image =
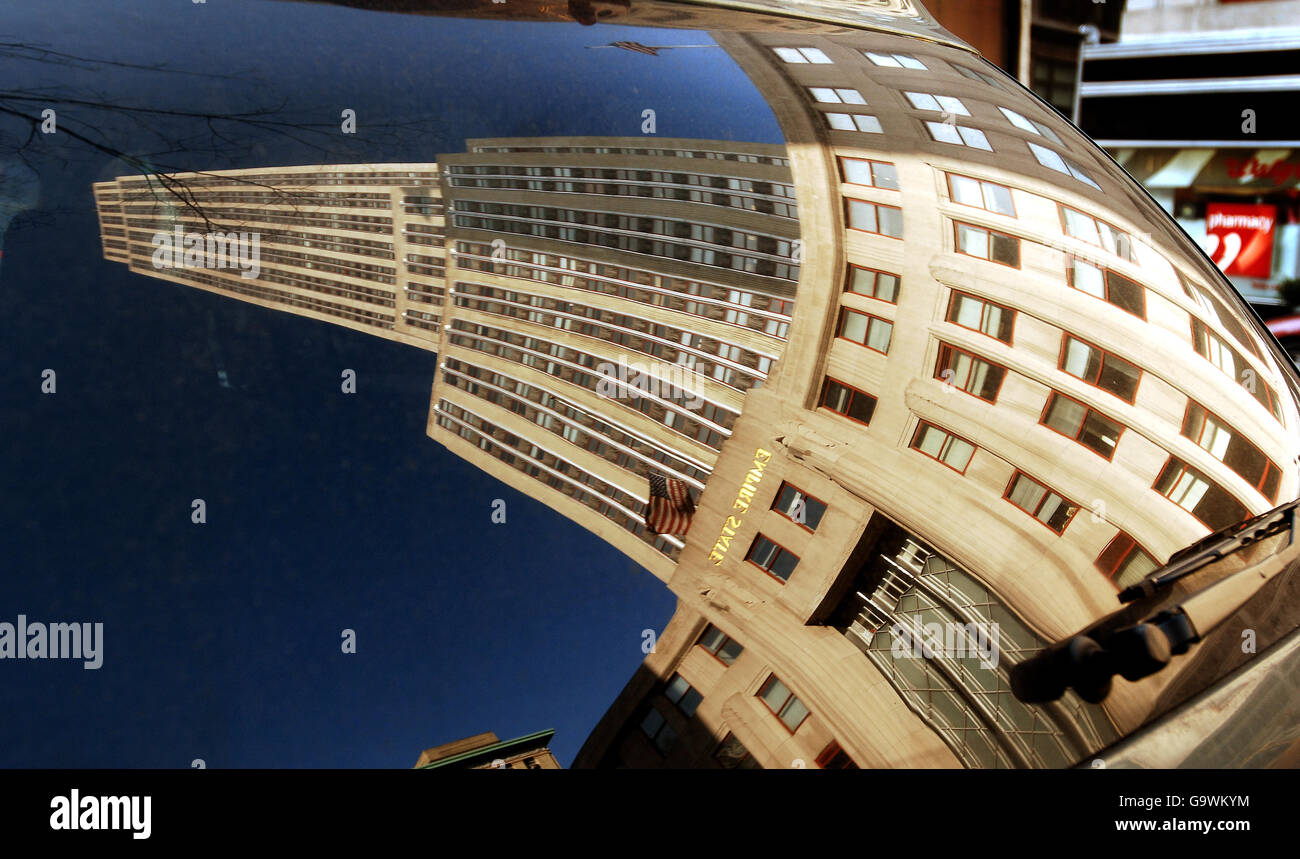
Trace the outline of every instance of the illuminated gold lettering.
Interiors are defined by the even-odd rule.
[[[733,509],[742,512],[747,512],[764,475],[765,465],[769,463],[773,454],[765,449],[760,448],[756,450],[752,468],[746,475],[733,503]],[[729,516],[722,529],[721,533],[708,558],[715,565],[719,565],[723,560],[733,538],[741,527],[743,520],[736,516]]]

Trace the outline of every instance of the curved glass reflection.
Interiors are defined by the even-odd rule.
[[[1296,371],[1217,270],[1132,179],[1052,109],[942,30],[911,0],[891,0],[851,14],[793,3],[745,4],[755,14],[667,3],[391,4],[406,12],[474,19],[481,39],[525,20],[552,31],[511,51],[565,50],[588,69],[642,82],[636,98],[619,101],[622,133],[592,134],[588,93],[557,101],[546,122],[513,123],[489,106],[440,137],[454,141],[418,161],[301,159],[293,165],[111,175],[94,186],[104,257],[135,272],[437,352],[426,431],[433,441],[590,530],[666,583],[681,603],[645,669],[654,679],[627,688],[580,754],[576,765],[791,765],[795,759],[862,766],[1066,766],[1086,759],[1223,675],[1171,696],[1203,662],[1198,652],[1091,705],[1070,693],[1054,704],[1023,704],[1010,693],[1009,666],[1117,609],[1116,596],[1207,535],[1300,497],[1300,431]],[[490,64],[462,53],[463,72],[482,95],[519,86],[511,75],[485,84]],[[429,111],[455,116],[458,93],[436,91]],[[711,102],[677,106],[693,86],[708,90]],[[717,657],[716,635],[740,647],[728,662]],[[553,100],[543,77],[532,95]],[[342,3],[381,12],[389,3]]]

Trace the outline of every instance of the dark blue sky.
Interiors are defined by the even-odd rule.
[[[0,621],[104,622],[104,667],[87,672],[78,661],[0,661],[0,767],[187,767],[198,757],[210,767],[407,767],[423,748],[489,729],[505,738],[554,727],[556,753],[565,766],[642,658],[641,630],[663,628],[676,603],[664,586],[590,534],[460,461],[424,435],[435,355],[134,274],[101,258],[89,183],[129,170],[61,134],[40,136],[26,150],[40,177],[40,206],[16,217],[5,240],[0,301]],[[370,13],[297,2],[0,3],[0,39],[172,71],[59,65],[0,53],[0,102],[39,113],[44,102],[14,102],[14,93],[45,94],[63,122],[135,155],[153,153],[169,140],[180,150],[157,157],[171,168],[202,169],[348,161],[431,161],[476,136],[639,134],[642,109],[656,109],[659,135],[780,142],[775,119],[744,76],[719,49],[669,52],[660,57],[584,47],[626,38],[652,44],[707,43],[707,34],[559,24],[506,24]],[[324,151],[272,130],[244,129],[222,149],[200,123],[72,106],[69,98],[178,110],[229,113],[267,106],[289,121],[337,123],[343,107],[358,111],[356,137],[304,135]],[[0,160],[10,158],[26,127],[0,120]],[[340,393],[342,369],[357,370],[358,393]],[[342,629],[357,630],[358,653],[340,653]],[[193,498],[207,501],[208,524],[189,521]],[[57,394],[39,392],[45,368],[57,371]],[[489,520],[495,498],[507,501],[507,524]],[[418,121],[418,131],[392,134],[390,124]]]

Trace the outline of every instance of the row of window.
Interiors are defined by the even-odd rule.
[[[262,189],[254,191],[234,191],[206,192],[195,195],[194,202],[198,205],[221,203],[237,203],[262,206],[279,205],[343,208],[377,208],[388,209],[391,205],[391,196],[387,193],[267,190]],[[146,207],[132,203],[132,211],[147,211]]]
[[[444,379],[450,384],[521,415],[530,421],[630,471],[644,471],[644,465],[654,463],[674,474],[684,476],[702,484],[708,479],[711,471],[694,465],[599,418],[587,411],[545,390],[455,359],[444,361]]]
[[[432,164],[418,171],[395,172],[391,171],[364,172],[334,171],[319,172],[315,171],[276,173],[252,173],[236,176],[205,174],[193,174],[174,177],[183,179],[188,187],[212,187],[226,185],[245,186],[250,183],[284,186],[336,185],[382,185],[393,186],[424,185],[438,186],[439,180],[437,166]],[[136,197],[142,189],[148,196],[156,185],[156,180],[138,179],[121,179],[117,184],[125,191],[133,191]]]
[[[505,189],[606,196],[620,196],[699,203],[719,207],[737,209],[793,219],[798,216],[796,203],[747,194],[718,192],[685,187],[631,183],[600,182],[579,182],[563,180],[490,178],[461,179],[455,184],[467,187],[494,189]]]
[[[595,368],[597,361],[593,355],[498,330],[454,320],[453,325],[455,332],[446,337],[449,343],[525,365],[592,391],[599,391],[605,376],[584,370],[579,367]],[[685,405],[687,398],[667,383],[657,383],[659,400],[640,395],[639,389],[633,388],[629,380],[632,396],[621,398],[617,401],[663,424],[682,436],[696,440],[716,450],[720,448],[726,431],[734,425],[737,413],[707,401],[696,410]],[[562,360],[552,361],[530,351],[508,344],[530,342],[548,350]],[[476,333],[480,336],[468,336],[458,332]]]
[[[262,263],[275,263],[342,275],[389,284],[395,284],[395,268],[390,265],[379,265],[355,262],[349,260],[277,249],[273,247],[263,247],[259,249]]]
[[[659,196],[659,191],[672,198],[678,191],[719,191],[766,199],[770,203],[794,201],[796,195],[793,184],[728,175],[677,172],[664,170],[550,166],[476,165],[449,167],[450,184],[459,187],[490,187],[554,189],[558,185],[574,186],[560,190],[578,190],[583,193],[602,193],[631,196]]]
[[[1235,379],[1265,407],[1279,422],[1283,421],[1281,403],[1273,387],[1263,380],[1240,353],[1196,316],[1191,316],[1191,339],[1197,353]],[[1147,318],[1145,287],[1112,269],[1099,266],[1070,255],[1067,259],[1067,282],[1070,287],[1102,300],[1143,320]],[[1020,239],[994,230],[955,221],[957,249],[959,253],[1020,268]],[[1131,241],[1127,235],[1096,219],[1062,206],[1067,234],[1095,243],[1125,259],[1133,260]],[[1246,343],[1251,341],[1243,329],[1242,335]],[[1186,286],[1189,295],[1199,295]]]
[[[931,138],[937,142],[966,146],[992,152],[993,148],[984,132],[977,128],[956,125],[955,117],[972,115],[960,98],[926,92],[904,91],[903,95],[915,110],[942,113],[943,121],[923,120],[925,127]],[[1085,169],[1073,160],[1054,150],[1031,141],[1025,141],[1029,152],[1041,166],[1072,177],[1097,190],[1101,187]],[[877,116],[852,113],[825,112],[827,125],[834,130],[882,133],[883,129]],[[857,89],[834,87],[807,87],[813,102],[824,105],[844,105],[867,106],[868,102]],[[1001,114],[1017,129],[1051,140],[1059,145],[1063,142],[1047,125],[1028,118],[1009,108],[999,107]]]
[[[667,171],[663,170],[539,165],[453,165],[446,171],[452,185],[463,185],[467,176],[498,178],[518,177],[533,178],[562,178],[624,183],[666,184],[736,191],[774,197],[795,198],[796,194],[792,184],[720,174]]]
[[[1215,419],[1198,404],[1191,403],[1184,422],[1183,433],[1251,483],[1270,501],[1275,500],[1281,470],[1253,445]],[[1248,510],[1227,491],[1172,455],[1153,487],[1213,530],[1244,519]],[[1124,425],[1060,392],[1051,391],[1039,422],[1110,460]],[[949,344],[941,343],[935,377],[975,396],[994,403],[1007,370]],[[1004,496],[1061,534],[1077,508],[1019,472]],[[963,473],[975,449],[973,445],[938,428],[921,425],[911,445]],[[820,405],[860,423],[869,424],[877,402],[875,397],[828,376],[824,383]],[[764,547],[763,559],[776,562],[781,556]],[[1066,342],[1082,343],[1066,335]]]
[[[290,292],[261,285],[262,280],[279,281],[279,277],[264,271],[258,280],[249,280],[238,277],[219,277],[202,270],[186,269],[176,274],[188,282],[209,284],[219,290],[273,302],[288,308],[297,308],[389,330],[394,328],[395,321],[394,316],[374,311],[328,301],[307,294]],[[321,292],[328,292],[328,288],[322,288]]]
[[[402,314],[403,321],[406,325],[437,333],[440,329],[441,316],[437,314],[426,312],[411,310],[405,310]]]
[[[500,217],[537,224],[574,225],[599,229],[679,239],[726,248],[741,249],[786,259],[793,255],[792,239],[692,221],[603,211],[470,200],[456,202],[457,224],[461,225],[461,214],[474,214]]]
[[[470,242],[457,242],[457,251],[460,267],[613,295],[646,304],[664,307],[756,330],[782,339],[786,336],[793,307],[793,300],[751,291],[582,259],[522,249],[506,248],[501,251],[510,262],[498,262],[490,245]]]
[[[505,463],[580,503],[623,528],[674,561],[679,555],[681,547],[666,537],[654,534],[645,527],[644,518],[631,510],[643,506],[638,500],[589,473],[445,400],[441,400],[436,408],[438,425],[452,432]]]
[[[864,50],[860,53],[878,67],[907,69],[912,70],[932,70],[924,61],[910,54],[898,53],[883,53]],[[813,47],[773,47],[772,50],[780,59],[789,64],[835,64],[821,49]],[[1005,91],[1005,86],[997,78],[979,71],[954,63],[948,63],[952,68],[963,76],[995,87]]]
[[[287,230],[279,230],[272,234],[264,234],[262,238],[263,247],[273,244],[298,246],[328,252],[393,259],[394,255],[391,241],[374,240],[348,236],[333,236],[322,233]]]
[[[616,313],[592,305],[580,304],[529,293],[518,293],[487,286],[457,281],[456,305],[491,314],[522,319],[553,328],[572,331],[691,368],[737,390],[744,391],[761,383],[773,366],[773,358],[728,343],[626,314]],[[498,300],[477,300],[465,294],[485,297]],[[592,322],[574,320],[578,316],[598,321]],[[730,365],[739,364],[753,373]]]
[[[361,286],[345,282],[302,274],[292,271],[279,271],[272,269],[263,269],[259,274],[258,280],[290,286],[316,293],[348,298],[357,301],[384,307],[395,307],[395,292]]]
[[[1275,501],[1280,479],[1280,469],[1252,443],[1190,399],[1181,433],[1226,464],[1271,501]],[[1072,336],[1065,334],[1059,367],[1069,374],[1112,393],[1129,403],[1133,402],[1141,372],[1137,367]],[[1040,422],[1110,459],[1124,427],[1116,421],[1060,392],[1051,391]],[[944,343],[935,377],[994,403],[1006,369]]]
[[[743,163],[765,164],[782,167],[790,167],[789,159],[783,157],[714,150],[649,148],[644,147],[565,145],[474,145],[468,150],[473,153],[527,153],[525,152],[639,155],[661,157],[665,156],[728,161]]]
[[[530,235],[559,241],[610,248],[797,282],[799,265],[785,260],[793,258],[793,241],[701,225],[697,234],[704,235],[707,229],[710,240],[691,238],[690,243],[652,239],[631,231],[609,232],[599,229],[561,226],[557,224],[458,214],[454,219],[457,227],[521,235]],[[755,246],[752,253],[720,250],[702,245],[715,244],[724,247],[735,247],[736,243]]]
[[[393,219],[389,217],[365,216],[348,213],[293,212],[282,213],[261,209],[230,208],[221,210],[221,216],[230,219],[232,223],[247,224],[273,223],[296,227],[315,226],[323,228],[360,232],[392,234]],[[148,230],[150,234],[157,229],[161,220],[177,224],[188,230],[206,231],[207,227],[196,222],[188,222],[182,218],[127,218],[128,225]]]
[[[1192,317],[1191,324],[1192,340],[1197,353],[1234,379],[1280,422],[1283,422],[1281,403],[1275,390],[1260,378],[1242,355],[1225,340],[1216,334],[1199,318]]]

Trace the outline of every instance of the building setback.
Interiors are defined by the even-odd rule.
[[[232,297],[257,305],[332,323],[432,351],[438,351],[445,262],[443,206],[437,164],[362,164],[264,168],[173,174],[168,179],[172,192],[155,176],[131,176],[93,185],[105,259],[127,264],[133,272]],[[260,240],[260,274],[253,279],[230,267],[216,268],[220,261],[204,247],[204,266],[159,268],[154,263],[158,237],[175,235],[177,227],[182,235],[257,233]]]

